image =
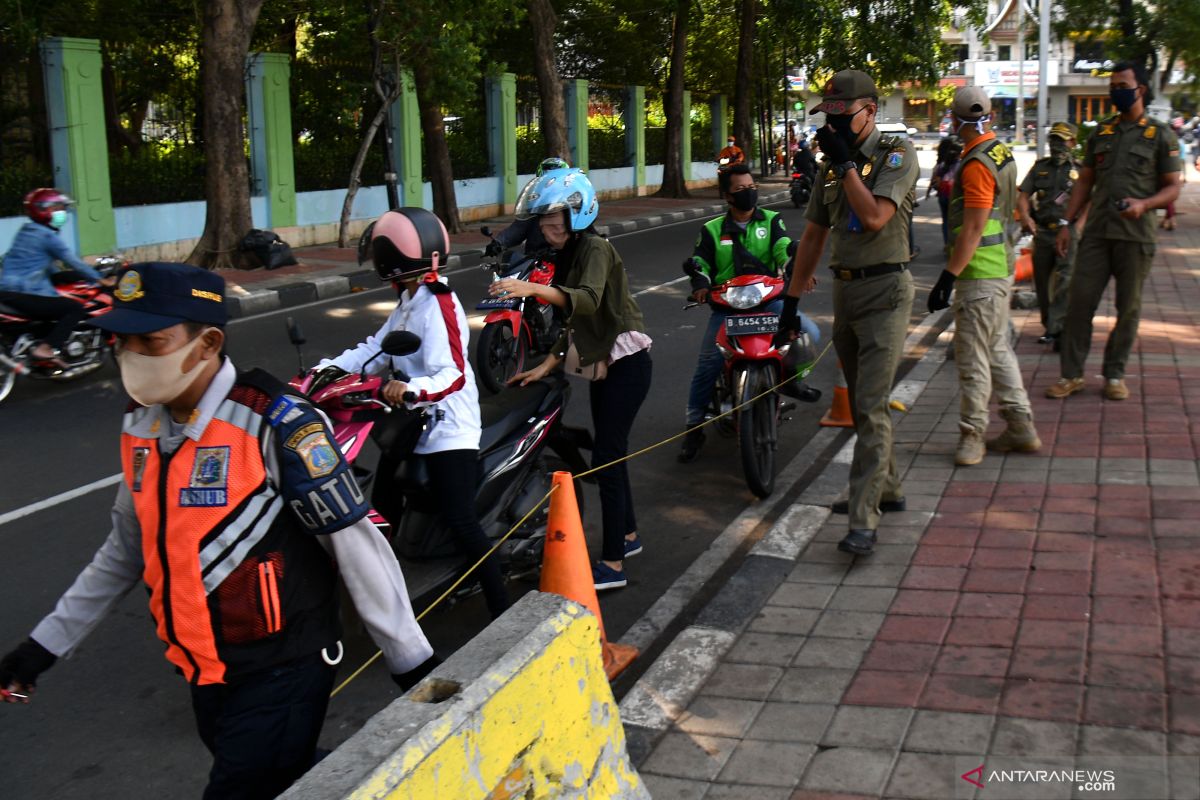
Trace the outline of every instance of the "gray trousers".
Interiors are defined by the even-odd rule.
[[[1149,272],[1155,251],[1155,244],[1088,236],[1086,232],[1081,241],[1070,289],[1067,315],[1061,340],[1060,358],[1062,378],[1083,378],[1084,367],[1090,348],[1093,330],[1093,318],[1110,278],[1115,279],[1117,322],[1107,340],[1103,363],[1103,374],[1106,379],[1124,379],[1126,364],[1136,338],[1140,319],[1142,286]]]
[[[1009,308],[1012,280],[1007,277],[991,279],[960,279],[955,283],[954,305],[955,325],[954,346],[960,386],[960,428],[976,430],[982,435],[988,427],[990,397],[995,391],[1002,416],[1017,413],[1030,414],[1031,409],[1016,357],[1009,342]]]
[[[857,434],[849,480],[849,529],[876,529],[880,520],[879,502],[884,499],[896,499],[903,496],[893,450],[892,422],[888,405],[897,367],[901,359],[914,297],[913,276],[906,271],[867,279],[851,281],[833,280],[834,317],[832,339],[846,378],[850,404]]]

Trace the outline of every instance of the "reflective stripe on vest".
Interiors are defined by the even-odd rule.
[[[246,405],[227,399],[220,405],[198,442],[186,437],[174,453],[163,457],[158,450],[158,439],[137,435],[131,431],[144,428],[144,408],[127,415],[122,441],[123,468],[141,530],[144,565],[143,579],[150,590],[150,608],[159,638],[167,645],[166,657],[193,684],[223,683],[226,668],[220,657],[208,597],[244,560],[248,552],[265,536],[283,507],[283,500],[268,479],[261,451],[262,417]]]
[[[991,174],[995,183],[993,202],[979,242],[972,257],[960,275],[959,279],[983,279],[1008,277],[1010,271],[1005,231],[1005,224],[1011,217],[1013,199],[1004,179],[1010,175],[1001,171],[1015,162],[1008,148],[997,140],[984,145],[973,149],[960,162],[950,202],[949,221],[952,232],[956,238],[962,227],[965,214],[961,176],[966,165],[972,161],[977,161],[985,166]],[[1015,177],[1010,180],[1015,186]]]

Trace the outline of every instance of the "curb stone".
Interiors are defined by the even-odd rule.
[[[636,767],[641,766],[657,744],[687,708],[719,664],[797,563],[803,550],[831,514],[828,506],[846,485],[855,441],[852,435],[821,474],[781,516],[714,597],[698,614],[695,622],[680,632],[623,698],[618,709],[626,731],[628,752]],[[912,406],[946,358],[947,347],[934,345],[893,389],[892,398]],[[904,350],[910,351],[932,330],[943,330],[951,320],[950,308],[926,317],[908,336]]]
[[[358,289],[375,287],[379,284],[372,270],[360,270],[346,274],[319,275],[266,289],[244,290],[240,293],[229,293],[228,298],[230,319],[245,318],[321,300],[347,295]],[[604,236],[626,234],[721,213],[725,208],[725,203],[713,203],[708,205],[658,213],[597,226],[597,231]],[[445,265],[448,272],[462,267],[463,258],[483,255],[483,249],[467,249],[458,254],[449,256]],[[760,199],[760,205],[769,205],[787,200],[789,196],[787,190],[764,195]]]

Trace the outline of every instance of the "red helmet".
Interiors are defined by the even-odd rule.
[[[75,204],[73,199],[56,189],[52,188],[37,188],[28,193],[25,197],[23,203],[26,214],[35,222],[46,224],[50,222],[52,212],[59,207],[64,207]]]
[[[382,281],[402,281],[419,277],[427,272],[434,272],[446,262],[450,246],[448,232],[438,217],[428,210],[417,207],[404,207],[394,211],[388,211],[375,222],[371,234],[371,252],[376,272]]]

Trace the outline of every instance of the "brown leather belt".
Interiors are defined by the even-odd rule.
[[[907,264],[895,263],[873,265],[860,268],[838,268],[830,267],[836,279],[848,281],[871,278],[883,275],[902,272],[907,268]]]

